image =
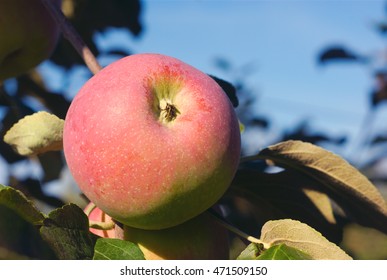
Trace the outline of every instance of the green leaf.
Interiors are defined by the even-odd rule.
[[[35,225],[41,224],[45,217],[35,206],[22,192],[11,187],[7,187],[0,184],[0,204],[14,211],[24,219],[29,222]]]
[[[265,250],[261,255],[256,258],[258,260],[311,260],[312,258],[307,254],[295,248],[288,246],[284,244],[280,244],[269,248],[269,249]]]
[[[342,158],[330,152],[312,144],[299,141],[287,141],[269,147],[261,151],[255,158],[265,159],[273,161],[280,166],[300,171],[306,174],[320,183],[318,186],[341,206],[351,218],[363,225],[373,227],[387,233],[387,204],[378,190],[366,177]]]
[[[348,260],[353,259],[335,244],[330,242],[320,233],[309,226],[301,222],[289,219],[282,219],[284,220],[269,221],[262,227],[260,240],[266,244],[270,248],[277,245],[283,244],[301,251],[308,255],[313,259],[319,259],[340,260],[338,259]]]
[[[12,126],[10,130],[5,134],[4,139],[5,142],[13,147],[15,151],[24,156],[35,155],[49,151],[63,150],[63,142],[62,144],[64,120],[60,119],[54,115],[43,111],[25,117]]]
[[[261,244],[251,243],[245,248],[237,258],[237,260],[253,260],[257,259],[263,250],[263,245]]]
[[[89,231],[89,222],[87,217],[81,208],[74,204],[68,204],[51,212],[48,217],[44,221],[44,225],[40,230],[42,236],[50,245],[60,259],[92,259],[94,251],[95,239]]]
[[[95,250],[93,259],[96,260],[145,260],[143,253],[137,245],[131,242],[118,239],[102,238],[97,240],[94,250]]]

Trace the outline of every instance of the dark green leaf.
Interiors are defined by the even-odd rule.
[[[342,158],[322,148],[309,143],[298,141],[287,141],[269,147],[261,151],[256,158],[270,160],[287,169],[297,170],[309,176],[318,182],[318,186],[322,192],[326,193],[331,197],[345,210],[349,217],[364,225],[376,228],[387,233],[387,204],[378,190],[366,177]]]
[[[258,260],[311,260],[312,258],[307,254],[295,248],[288,246],[284,244],[281,244],[274,246],[264,251],[261,255],[256,258]]]
[[[83,210],[74,204],[69,204],[51,212],[48,217],[44,221],[44,225],[41,229],[41,234],[43,237],[50,245],[60,259],[92,259],[94,251],[95,239],[89,231],[89,222],[87,217],[84,213]]]
[[[93,260],[145,260],[143,253],[137,245],[131,242],[118,239],[102,238],[97,240],[95,247],[94,257]]]
[[[243,250],[239,256],[238,255],[237,260],[254,260],[258,258],[256,257],[259,257],[263,250],[263,245],[261,244],[252,243],[248,245],[245,250]]]
[[[0,185],[0,204],[14,211],[24,219],[29,222],[36,225],[41,224],[45,217],[34,205],[31,201],[27,199],[25,195],[21,192],[13,188]]]

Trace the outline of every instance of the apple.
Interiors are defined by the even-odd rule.
[[[86,82],[72,102],[65,119],[63,138],[65,159],[75,180],[85,195],[104,212],[118,221],[131,227],[143,229],[161,229],[176,226],[200,214],[213,205],[224,194],[235,174],[239,161],[241,144],[238,120],[230,101],[224,92],[214,80],[204,73],[178,59],[158,54],[136,54],[119,60],[109,65]]]
[[[138,245],[147,260],[225,260],[229,259],[229,247],[228,234],[227,230],[218,224],[206,213],[203,213],[192,219],[174,227],[160,230],[145,230],[124,226],[124,240],[130,241]]]
[[[19,75],[31,69],[50,56],[57,42],[60,33],[57,25],[40,0],[0,0],[0,81]],[[59,8],[61,4],[61,0],[52,0],[55,5]]]

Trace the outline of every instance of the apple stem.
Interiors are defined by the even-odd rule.
[[[92,228],[102,230],[110,230],[115,228],[115,224],[114,221],[104,222],[99,222],[91,220],[89,222],[89,227]]]
[[[110,230],[114,228],[115,227],[115,223],[114,221],[104,222],[99,222],[91,220],[89,220],[89,227],[96,229],[105,230]],[[89,217],[91,213],[96,207],[97,206],[93,203],[91,201],[85,209],[84,208],[84,213]]]
[[[253,243],[259,244],[263,244],[264,249],[267,249],[271,246],[267,243],[263,242],[263,241],[244,232],[227,222],[224,218],[217,214],[214,210],[211,209],[207,210],[207,211],[216,222],[228,230],[245,239]]]
[[[54,5],[51,0],[41,0],[43,4],[49,12],[54,19],[60,28],[64,36],[72,45],[80,55],[83,59],[86,65],[94,75],[102,69],[96,58],[88,47],[83,40],[79,34],[68,20],[61,10]]]
[[[96,205],[94,203],[90,202],[84,210],[84,213],[88,216],[90,215],[92,211],[96,208]]]

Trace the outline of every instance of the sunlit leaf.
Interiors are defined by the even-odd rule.
[[[62,150],[63,146],[62,142],[64,121],[53,115],[43,111],[27,116],[20,120],[5,134],[4,139],[5,142],[13,147],[19,154],[27,156],[28,155],[34,155],[50,151]]]
[[[269,221],[262,227],[260,240],[267,244],[266,246],[273,247],[273,246],[283,244],[301,251],[308,255],[313,259],[327,259],[331,260],[340,259],[348,260],[353,259],[335,244],[330,242],[317,231],[306,224],[290,219],[282,219],[284,220]]]

